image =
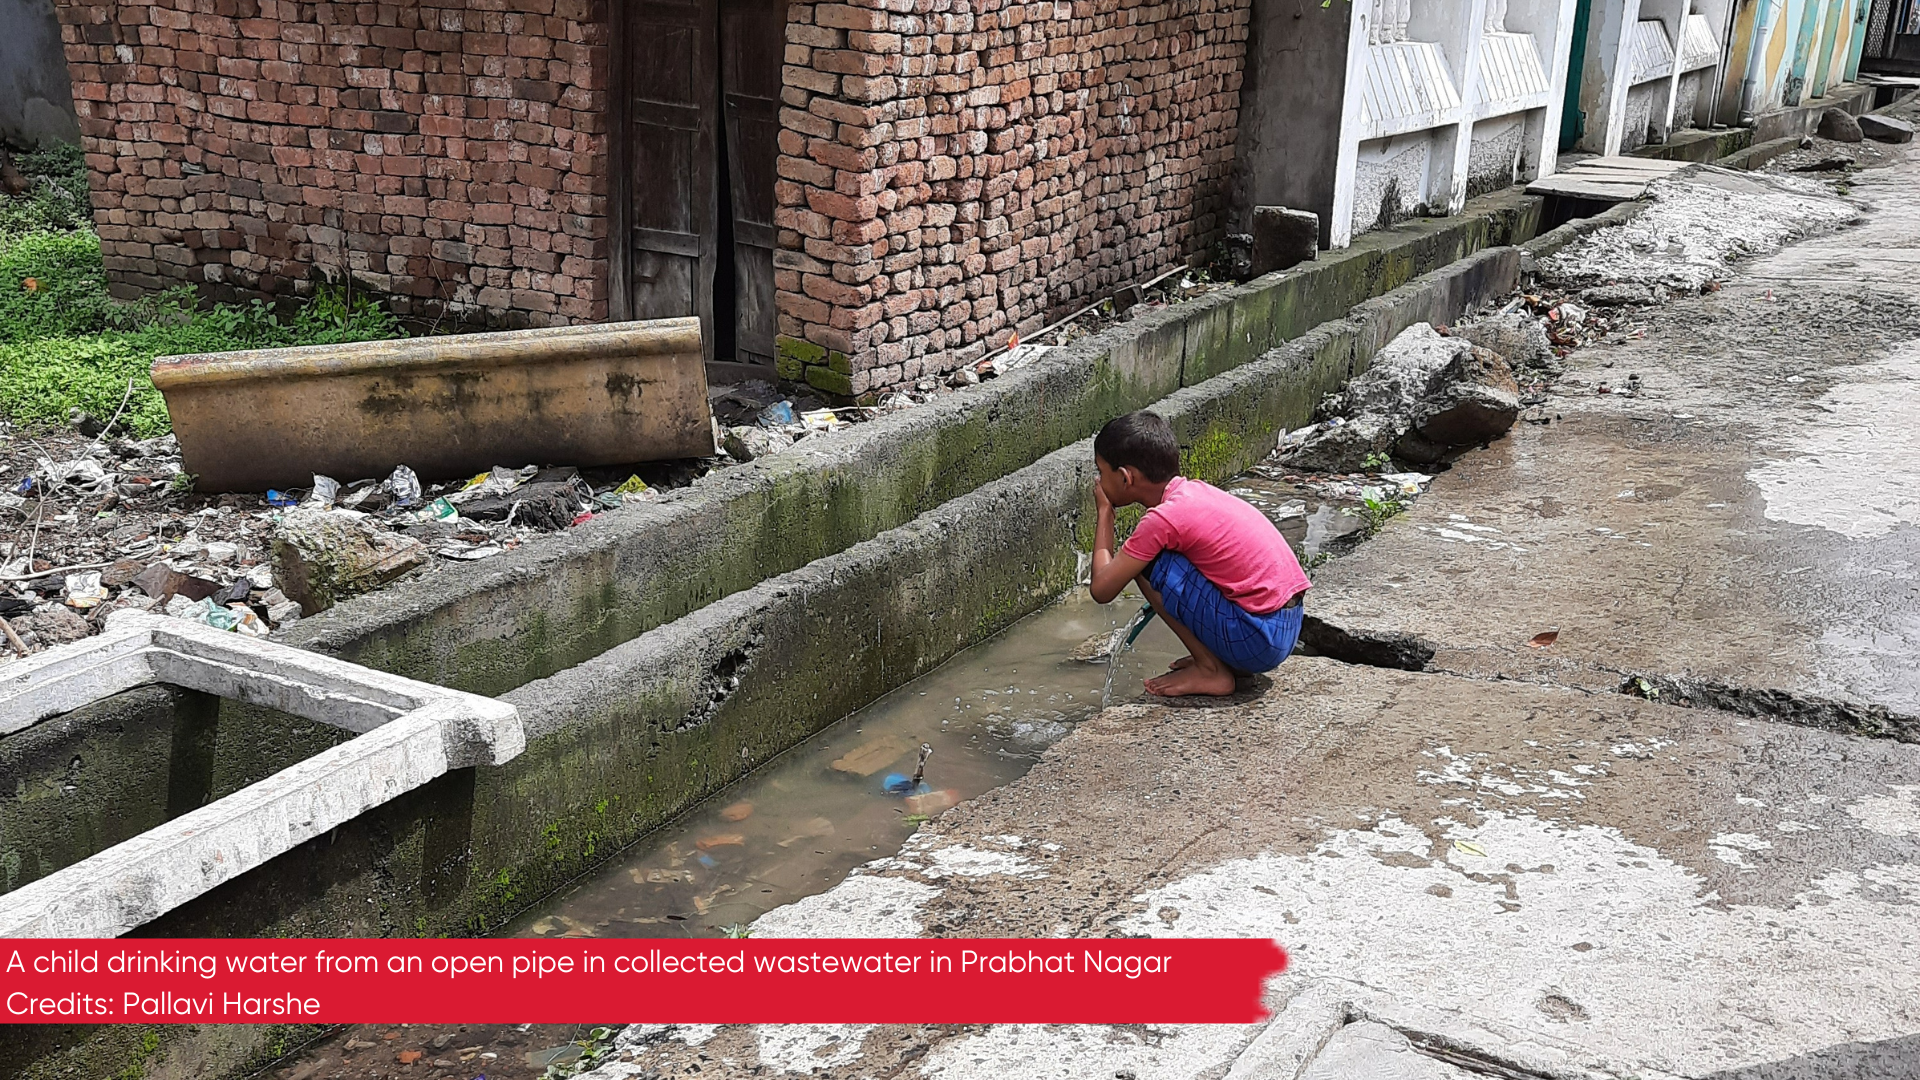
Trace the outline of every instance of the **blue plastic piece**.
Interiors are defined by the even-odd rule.
[[[913,781],[907,776],[897,773],[889,773],[884,780],[883,788],[887,793],[902,796],[912,794],[914,785]]]
[[[798,421],[791,402],[783,400],[775,403],[763,409],[760,415],[763,425],[776,426],[792,425]]]
[[[15,487],[13,493],[17,495],[27,495],[33,490],[35,483],[34,477],[29,476],[24,476]]]
[[[716,867],[717,863],[708,855],[704,853],[697,854],[697,860],[705,867],[710,869]]]
[[[277,490],[269,489],[266,494],[266,501],[270,506],[279,507],[292,507],[297,505],[297,500],[286,494]]]

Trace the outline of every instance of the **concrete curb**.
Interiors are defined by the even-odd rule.
[[[511,705],[355,667],[344,662],[178,619],[122,612],[102,635],[43,653],[10,667],[0,694],[0,732],[11,733],[137,687],[162,683],[254,702],[363,733],[263,780],[0,896],[0,937],[106,937],[124,934],[401,794],[429,783],[452,769],[504,764],[525,749],[524,733]]]

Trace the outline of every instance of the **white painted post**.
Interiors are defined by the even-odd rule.
[[[1329,228],[1329,249],[1339,249],[1350,245],[1353,233],[1354,188],[1357,172],[1358,145],[1361,140],[1363,104],[1362,84],[1365,79],[1370,43],[1373,39],[1376,13],[1393,0],[1377,0],[1376,4],[1355,4],[1351,17],[1338,156],[1335,170],[1334,191]]]

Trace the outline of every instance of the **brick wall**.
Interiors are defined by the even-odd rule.
[[[782,374],[853,395],[948,371],[1003,343],[1015,328],[1028,332],[1118,287],[1172,266],[1217,239],[1229,176],[1249,15],[1249,0],[856,0],[846,3],[796,3],[791,6],[776,205],[781,251],[776,260]]]
[[[451,306],[456,315],[514,327],[606,319],[606,0],[427,0],[417,3],[294,3],[281,0],[57,0],[93,185],[96,224],[116,291],[126,294],[190,282],[216,297],[306,292],[315,268],[336,280],[343,270],[385,294],[402,315],[433,318]]]

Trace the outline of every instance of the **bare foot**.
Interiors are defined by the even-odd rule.
[[[1170,666],[1170,670],[1181,670],[1192,666],[1195,662],[1194,658],[1190,655],[1176,660]]]
[[[1171,671],[1167,674],[1144,682],[1147,692],[1156,696],[1227,696],[1234,692],[1236,684],[1233,672],[1224,668],[1209,668],[1197,666],[1189,666]]]

